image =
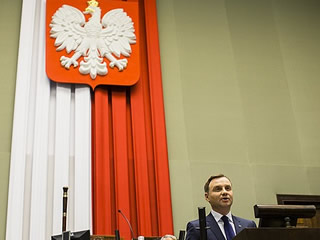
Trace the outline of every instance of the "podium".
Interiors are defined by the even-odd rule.
[[[276,240],[299,240],[303,239],[310,240],[319,240],[320,238],[320,228],[249,228],[242,230],[240,233],[235,236],[233,240],[271,240],[269,239]]]

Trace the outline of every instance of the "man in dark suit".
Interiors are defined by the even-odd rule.
[[[232,185],[230,179],[221,173],[220,175],[212,176],[208,179],[204,186],[205,195],[205,199],[209,202],[212,208],[211,212],[206,216],[207,236],[207,240],[230,240],[243,229],[251,227],[257,227],[254,221],[249,220],[238,217],[232,215],[230,210],[233,202],[233,198]],[[199,220],[195,220],[187,223],[187,231],[186,240],[200,240],[200,235]]]

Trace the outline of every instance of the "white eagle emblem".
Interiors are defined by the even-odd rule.
[[[107,75],[108,71],[106,62],[104,62],[104,56],[110,61],[109,65],[112,69],[115,65],[121,71],[127,67],[128,62],[127,58],[119,59],[121,55],[129,57],[131,53],[131,48],[130,44],[136,43],[135,31],[132,20],[121,8],[111,10],[104,15],[101,22],[101,10],[98,4],[95,0],[88,1],[89,5],[83,13],[76,8],[68,5],[64,5],[58,9],[52,17],[50,25],[50,37],[56,38],[54,45],[57,47],[57,52],[66,49],[68,54],[75,49],[75,53],[70,58],[63,55],[60,59],[61,65],[67,69],[72,65],[77,68],[79,59],[82,55],[85,59],[80,62],[79,72],[82,74],[90,74],[91,79],[95,79],[97,75]],[[84,14],[92,14],[87,23]]]

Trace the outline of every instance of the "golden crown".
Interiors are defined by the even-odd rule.
[[[95,0],[89,0],[91,1],[87,1],[88,5],[88,6],[85,10],[85,11],[90,12],[94,12],[94,10],[90,7],[97,7],[99,3]]]
[[[95,0],[89,0],[91,1],[87,1],[88,5],[93,7],[97,7],[99,3]]]

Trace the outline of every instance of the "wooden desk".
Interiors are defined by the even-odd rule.
[[[234,239],[235,240],[271,240],[269,239],[276,240],[303,240],[301,239],[309,240],[319,240],[320,238],[320,228],[247,228],[240,232]]]

